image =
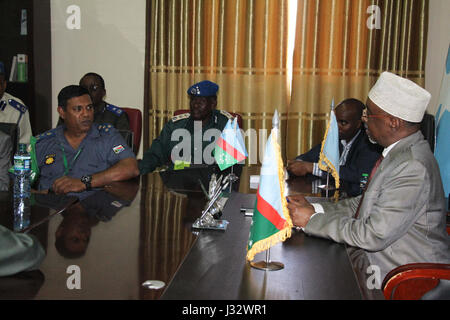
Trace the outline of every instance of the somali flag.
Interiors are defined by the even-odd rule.
[[[287,203],[284,190],[284,169],[281,157],[280,147],[277,141],[277,129],[273,129],[266,144],[265,152],[260,173],[260,180],[254,209],[247,250],[247,260],[252,261],[256,254],[269,248],[291,236],[292,222],[287,207]]]
[[[436,136],[435,157],[439,165],[441,177],[443,183],[445,196],[448,197],[450,193],[450,115],[450,46],[449,46],[447,58],[445,66],[444,74],[441,86],[439,101],[439,107],[436,116]]]
[[[339,164],[340,160],[339,147],[339,135],[337,121],[335,115],[334,110],[332,110],[330,116],[330,120],[327,127],[322,144],[319,159],[318,165],[321,170],[327,171],[331,173],[335,180],[335,186],[337,190],[339,187]]]
[[[224,170],[229,167],[233,165],[246,159],[248,155],[245,146],[243,138],[239,127],[237,121],[235,117],[232,123],[229,119],[219,138],[216,144],[214,152],[214,156],[218,165],[220,170]]]

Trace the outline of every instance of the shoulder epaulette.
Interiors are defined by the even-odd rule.
[[[106,110],[107,110],[113,113],[118,116],[120,116],[123,112],[124,111],[120,108],[116,106],[110,104],[106,104]]]
[[[232,120],[234,119],[233,114],[232,116],[229,112],[222,110],[220,110],[220,113],[225,116],[229,119]]]
[[[105,124],[101,124],[97,126],[97,130],[98,129],[100,133],[110,133],[112,131],[113,125],[106,123]]]
[[[8,102],[11,106],[23,114],[27,111],[27,107],[24,105],[13,99],[9,99]]]
[[[172,122],[174,122],[178,121],[182,119],[185,119],[190,117],[190,113],[182,113],[184,114],[180,114],[176,116],[175,115],[172,119]]]
[[[0,111],[3,111],[5,108],[7,104],[7,102],[3,100],[0,100]]]
[[[52,129],[36,136],[36,142],[42,141],[48,138],[53,137],[55,136],[56,132],[56,128]]]

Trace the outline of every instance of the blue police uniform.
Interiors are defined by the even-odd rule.
[[[64,135],[64,125],[59,126],[36,137],[36,160],[40,171],[39,186],[39,190],[43,190],[50,189],[55,180],[65,175],[75,178],[80,178],[84,175],[91,175],[106,170],[121,160],[128,158],[135,158],[134,154],[128,146],[118,131],[111,125],[93,125],[80,145],[77,150],[74,150],[67,141]]]

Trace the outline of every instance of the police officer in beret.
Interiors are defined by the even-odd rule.
[[[111,125],[105,125],[93,124],[94,114],[94,108],[88,90],[80,86],[71,85],[62,89],[58,96],[58,113],[65,123],[36,137],[35,152],[37,165],[39,169],[39,190],[51,190],[58,194],[72,193],[81,199],[90,194],[85,192],[97,187],[102,187],[111,182],[126,180],[134,177],[139,174],[137,163],[133,152],[126,144],[119,132]]]
[[[18,142],[28,144],[30,140],[32,133],[30,122],[28,109],[23,102],[19,99],[5,92],[7,84],[5,68],[3,62],[0,61],[0,122],[5,123],[13,123],[17,124],[19,129],[19,133]]]
[[[105,83],[103,78],[98,74],[93,72],[89,72],[82,77],[79,82],[79,85],[87,89],[91,98],[94,109],[94,123],[99,124],[110,124],[118,130],[130,130],[129,120],[127,114],[122,109],[103,100],[106,94]],[[57,125],[60,125],[64,121],[60,118]]]
[[[197,164],[199,159],[204,164],[203,152],[209,145],[212,152],[215,140],[217,136],[204,136],[205,132],[210,129],[217,129],[215,132],[219,135],[225,126],[228,120],[234,118],[228,112],[216,110],[218,85],[211,81],[205,80],[193,85],[187,90],[190,100],[190,113],[181,114],[174,117],[164,126],[159,136],[152,143],[151,147],[145,152],[142,160],[139,164],[139,169],[141,174],[145,174],[153,171],[158,167],[165,165],[172,167],[176,164],[177,159],[173,159],[172,154],[179,155],[180,161],[193,163]],[[177,151],[183,144],[183,139],[190,139],[190,155],[183,154],[183,150]],[[187,132],[189,137],[182,137],[179,133]],[[201,142],[202,150],[198,150],[198,138]],[[194,157],[199,154],[201,157]],[[177,131],[177,129],[186,129]],[[212,153],[209,158],[212,159]]]

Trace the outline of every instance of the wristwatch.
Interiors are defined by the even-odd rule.
[[[91,187],[92,175],[83,175],[81,178],[81,182],[83,182],[86,186],[86,191],[92,190],[91,189]]]

